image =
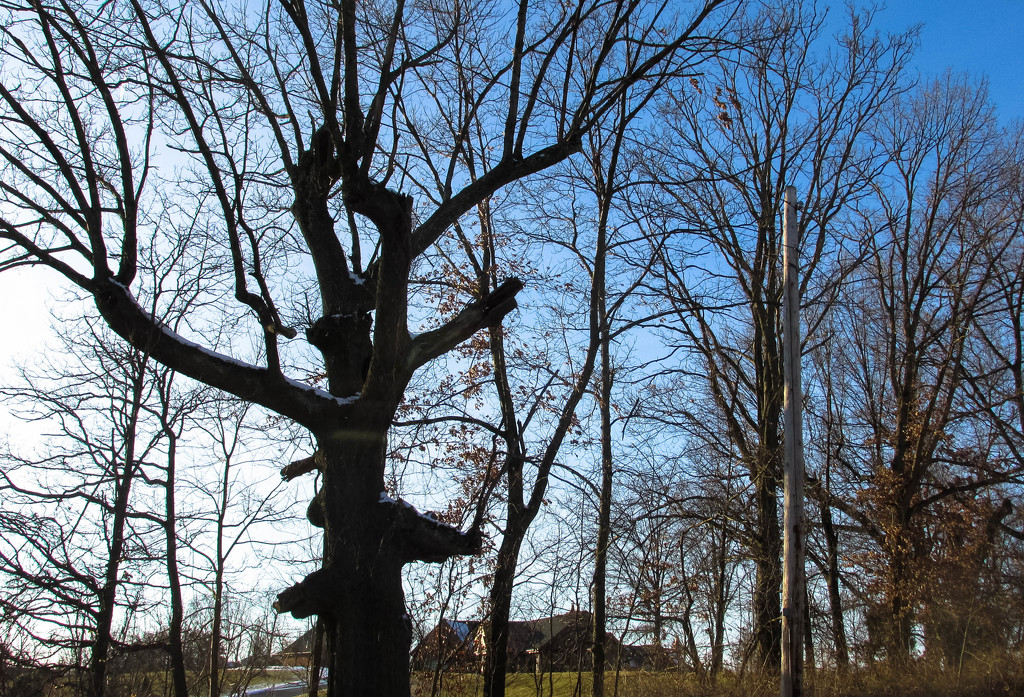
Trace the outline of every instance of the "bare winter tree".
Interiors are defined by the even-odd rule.
[[[610,537],[612,485],[612,345],[642,322],[633,293],[651,272],[654,262],[648,240],[631,229],[623,201],[628,171],[639,171],[639,153],[627,159],[624,145],[635,122],[648,115],[652,91],[623,92],[614,114],[585,137],[580,157],[548,171],[540,182],[519,186],[513,195],[489,198],[479,206],[477,220],[456,224],[453,249],[442,257],[452,283],[487,289],[496,287],[503,269],[526,269],[561,292],[543,296],[532,309],[529,327],[510,337],[502,326],[489,329],[489,343],[477,342],[474,360],[455,383],[463,395],[493,388],[500,429],[481,427],[493,437],[491,457],[486,457],[485,481],[497,483],[495,498],[504,498],[505,511],[494,514],[501,535],[488,602],[487,647],[484,674],[484,694],[503,695],[508,665],[509,620],[515,609],[513,592],[523,568],[522,550],[549,497],[551,484],[566,477],[586,481],[591,474],[575,469],[565,451],[576,445],[576,458],[588,437],[579,412],[592,392],[602,421],[598,540],[596,544],[593,603],[594,659],[595,670],[604,673],[605,569]],[[485,142],[475,141],[466,148],[472,176],[488,171],[495,162]],[[534,254],[509,246],[510,230],[524,229],[531,246],[542,251]],[[427,409],[440,413],[453,406],[445,399]],[[439,417],[416,420],[417,426],[445,420]],[[460,425],[469,421],[463,409],[454,417]],[[622,60],[634,60],[629,50]],[[604,680],[594,680],[598,691]]]
[[[521,283],[514,278],[465,299],[463,307],[410,322],[410,268],[457,220],[499,189],[574,155],[586,134],[607,118],[624,90],[655,89],[683,63],[714,47],[725,0],[708,0],[684,9],[630,1],[494,5],[486,3],[312,2],[289,0],[229,12],[204,0],[166,4],[135,0],[92,5],[11,1],[2,3],[0,47],[5,67],[0,92],[0,238],[6,242],[0,268],[46,265],[92,299],[107,324],[122,338],[174,370],[294,421],[314,435],[318,450],[287,473],[320,469],[324,483],[308,518],[324,530],[324,567],[280,594],[276,607],[299,617],[317,615],[325,622],[330,667],[329,694],[408,695],[410,627],[403,603],[402,567],[413,560],[438,561],[480,549],[480,530],[456,530],[422,515],[385,491],[385,457],[388,429],[413,372],[484,328],[496,326],[515,306]],[[210,273],[199,280],[200,300],[178,333],[158,321],[150,300],[157,289],[138,277],[140,253],[174,249],[180,269],[206,264]],[[216,314],[233,318],[238,332],[253,338],[253,351],[216,352],[204,339],[203,328]],[[466,176],[463,141],[469,132],[481,132],[500,157],[482,177]],[[409,146],[447,118],[460,125],[444,154],[427,157]],[[419,206],[405,191],[421,176],[438,178],[441,195]],[[169,243],[187,234],[196,243],[181,247]],[[441,107],[424,97],[444,89]],[[635,60],[613,60],[627,49]]]
[[[256,449],[266,425],[249,405],[225,398],[211,398],[204,403],[195,420],[195,430],[201,432],[202,444],[213,452],[204,452],[201,457],[213,456],[214,461],[203,464],[180,478],[187,481],[186,491],[191,503],[188,511],[182,511],[185,543],[194,561],[188,572],[202,588],[209,604],[208,643],[206,675],[209,695],[220,695],[227,684],[226,650],[239,644],[238,635],[253,626],[234,627],[230,614],[241,614],[229,605],[229,600],[243,597],[241,583],[235,578],[252,572],[261,564],[273,560],[274,555],[254,548],[253,542],[263,538],[262,531],[271,524],[287,524],[288,511],[281,501],[282,483],[274,469],[266,466],[265,454]],[[277,479],[277,484],[268,481],[268,476]]]
[[[969,356],[984,344],[986,334],[978,328],[1004,312],[998,260],[1011,255],[1019,229],[1015,211],[1020,154],[1003,139],[984,91],[963,78],[949,75],[927,84],[895,104],[880,128],[880,141],[886,144],[888,163],[873,206],[864,207],[862,224],[874,233],[865,238],[869,262],[857,273],[838,317],[841,351],[837,351],[828,369],[846,384],[848,410],[842,424],[850,443],[836,461],[844,478],[856,484],[856,504],[832,496],[831,500],[875,542],[881,562],[871,570],[876,576],[872,647],[898,665],[911,660],[915,624],[923,622],[929,632],[927,604],[935,615],[941,587],[951,584],[942,560],[947,539],[965,551],[988,544],[958,527],[983,531],[999,511],[981,493],[1011,480],[1019,471],[1015,462],[992,447],[993,438],[975,417],[977,404],[970,405],[970,385],[981,383]],[[962,588],[956,602],[965,603],[969,596]]]
[[[904,89],[900,78],[912,44],[910,36],[882,37],[870,31],[871,13],[853,12],[833,43],[827,40],[825,17],[812,3],[783,8],[753,7],[740,26],[758,38],[741,42],[754,48],[723,57],[704,79],[691,81],[689,94],[671,93],[664,112],[670,136],[655,133],[650,142],[652,175],[665,192],[651,219],[680,232],[666,250],[663,296],[677,317],[669,326],[669,344],[688,355],[678,374],[693,392],[708,396],[718,415],[714,419],[694,417],[695,410],[684,403],[674,412],[687,435],[727,458],[738,455],[750,473],[750,514],[746,523],[750,555],[756,567],[753,602],[754,634],[759,665],[768,671],[779,665],[781,627],[782,540],[778,501],[781,486],[783,381],[781,309],[782,285],[781,215],[784,186],[797,185],[803,202],[799,219],[805,342],[812,342],[821,319],[834,303],[847,246],[837,223],[842,212],[869,194],[873,175],[884,163],[880,149],[869,147],[868,131],[887,102]]]
[[[157,394],[170,371],[152,362],[145,353],[124,345],[100,326],[62,336],[62,345],[76,354],[24,372],[25,385],[4,388],[1,395],[20,404],[23,416],[41,422],[49,437],[35,455],[7,453],[0,465],[0,486],[6,509],[0,520],[0,573],[5,578],[4,613],[12,618],[20,631],[33,635],[42,650],[51,649],[79,673],[82,694],[104,695],[111,660],[133,641],[126,630],[148,606],[140,605],[152,575],[163,575],[153,566],[154,550],[162,548],[165,517],[149,513],[147,505],[154,495],[153,482],[162,480],[158,464],[167,454],[164,425],[173,430],[180,428],[180,414],[164,410],[164,424],[153,418],[150,410],[170,403]],[[172,641],[157,647],[173,651]]]

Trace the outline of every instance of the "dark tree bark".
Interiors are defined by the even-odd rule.
[[[166,549],[165,560],[169,591],[171,611],[167,644],[167,652],[170,658],[172,694],[176,697],[188,697],[188,690],[183,641],[184,605],[182,591],[182,582],[178,558],[178,508],[176,503],[178,434],[175,430],[169,409],[171,396],[169,392],[173,376],[165,376],[159,387],[161,404],[160,423],[167,449],[165,475],[165,507],[163,524]]]
[[[598,314],[601,336],[601,363],[599,397],[601,460],[601,482],[598,506],[598,533],[595,548],[595,557],[593,577],[593,624],[592,647],[593,673],[593,697],[602,697],[604,693],[604,676],[606,664],[607,604],[607,575],[608,549],[611,542],[611,511],[614,469],[613,464],[611,421],[611,402],[614,379],[611,362],[609,318],[607,312],[606,289],[603,284],[604,264],[600,263],[600,271],[595,270],[595,277],[601,274],[601,287],[599,291]],[[602,223],[597,251],[598,259],[604,256],[604,239],[606,232]]]
[[[833,524],[832,507],[822,501],[820,508],[823,530],[825,538],[827,555],[825,576],[828,593],[836,664],[841,674],[847,671],[850,663],[842,598],[840,592],[840,574],[838,548],[838,536]]]

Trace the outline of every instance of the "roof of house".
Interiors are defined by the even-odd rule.
[[[528,651],[541,650],[553,640],[568,629],[573,629],[582,635],[586,632],[590,622],[590,612],[574,610],[567,613],[537,619],[521,621],[510,621],[508,625],[508,650],[510,654],[516,655]]]
[[[311,653],[314,637],[315,628],[311,628],[290,644],[281,650],[278,655],[302,654]]]
[[[574,628],[585,632],[590,622],[590,612],[575,610],[559,615],[520,622],[511,622],[509,627],[520,626],[531,634],[529,648],[541,648],[568,628]]]

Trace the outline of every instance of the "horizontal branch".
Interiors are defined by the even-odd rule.
[[[345,584],[341,574],[330,566],[310,573],[306,578],[278,594],[277,599],[273,604],[273,609],[280,614],[289,613],[297,619],[302,619],[315,615],[331,615],[329,599],[335,596]]]
[[[516,295],[524,286],[520,279],[513,278],[505,281],[494,291],[469,305],[445,325],[416,337],[412,342],[407,364],[410,373],[427,362],[446,353],[481,329],[498,325],[506,315],[517,307]]]
[[[128,288],[110,279],[96,279],[94,297],[98,309],[111,328],[134,347],[145,352],[164,365],[196,380],[245,400],[256,403],[314,430],[328,423],[337,423],[345,418],[348,402],[334,397],[326,392],[285,377],[279,372],[263,367],[250,365],[198,345],[180,336],[141,307]]]

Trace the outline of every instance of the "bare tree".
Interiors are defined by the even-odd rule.
[[[202,464],[180,480],[192,503],[191,510],[182,513],[186,544],[193,559],[189,572],[211,602],[202,608],[209,611],[209,640],[206,653],[206,675],[209,695],[222,694],[227,667],[225,661],[226,649],[235,644],[234,635],[242,630],[228,621],[228,599],[241,597],[243,589],[232,583],[232,576],[240,572],[251,574],[260,564],[276,561],[274,552],[279,545],[271,545],[269,550],[257,549],[256,544],[266,526],[286,523],[290,516],[281,501],[282,483],[275,468],[260,467],[259,459],[266,456],[265,421],[254,408],[222,396],[206,400],[194,421],[194,430],[203,435],[197,444],[213,450],[199,455],[202,459],[214,455],[216,460]],[[240,564],[235,562],[244,554],[250,558]]]
[[[5,398],[22,401],[24,415],[54,429],[44,449],[37,455],[7,453],[1,473],[6,509],[0,567],[9,589],[3,600],[5,610],[41,644],[64,652],[63,659],[77,662],[84,694],[103,696],[108,681],[108,666],[119,648],[127,646],[126,630],[139,609],[159,531],[145,510],[146,490],[158,474],[151,464],[167,451],[162,430],[146,410],[157,402],[157,383],[165,370],[153,364],[143,352],[125,347],[101,326],[87,326],[85,331],[62,336],[64,345],[78,354],[65,364],[49,363],[25,372],[26,386],[5,388]]]
[[[737,454],[748,467],[750,484],[749,553],[755,564],[754,629],[760,667],[772,671],[779,665],[781,604],[780,599],[782,542],[778,508],[782,447],[781,214],[784,186],[797,185],[804,199],[799,217],[805,346],[813,344],[820,322],[834,302],[848,246],[836,224],[842,212],[870,193],[873,177],[883,162],[879,148],[866,147],[866,137],[885,104],[903,89],[900,78],[912,42],[909,36],[881,38],[870,30],[871,13],[855,12],[827,50],[824,17],[811,3],[783,8],[752,9],[740,26],[755,37],[741,42],[746,47],[721,59],[705,78],[691,81],[688,93],[672,92],[663,111],[669,135],[656,134],[650,138],[651,176],[664,191],[660,203],[651,206],[650,224],[679,231],[665,253],[662,295],[677,317],[668,326],[670,343],[686,356],[678,373],[695,393],[709,396],[722,419],[694,420],[692,409],[682,409],[682,428],[726,457]]]
[[[505,513],[493,584],[489,596],[491,610],[485,686],[488,695],[503,695],[507,654],[505,645],[521,548],[546,499],[552,481],[569,477],[583,490],[597,492],[597,528],[594,552],[592,650],[595,691],[602,690],[607,629],[605,577],[610,539],[613,474],[612,431],[613,345],[644,320],[626,316],[636,290],[650,273],[653,263],[648,241],[634,232],[623,212],[628,172],[634,164],[624,153],[632,121],[643,112],[652,94],[643,90],[639,95],[623,93],[614,116],[604,128],[595,128],[587,138],[581,158],[551,172],[544,182],[523,194],[527,201],[525,214],[533,217],[539,230],[528,233],[532,241],[546,251],[540,256],[554,260],[548,278],[566,291],[537,319],[542,335],[554,338],[547,345],[540,339],[526,352],[495,327],[490,336],[491,369],[488,376],[493,382],[500,411],[504,461],[498,474],[505,477]],[[591,483],[591,473],[575,470],[562,451],[565,446],[590,443],[580,412],[585,398],[592,395],[599,415],[600,471]],[[494,268],[509,262],[499,250],[500,231],[494,207],[483,209],[480,223],[486,248],[471,263],[482,284],[493,283]],[[522,376],[515,376],[515,366],[528,363],[535,387],[524,389]],[[569,366],[568,370],[552,369],[561,363]],[[555,321],[562,329],[552,333]]]
[[[933,571],[941,574],[942,538],[954,540],[957,523],[973,517],[983,531],[988,513],[963,497],[1006,481],[1008,471],[1002,458],[988,458],[991,440],[971,424],[973,410],[967,406],[966,362],[975,320],[988,314],[996,285],[994,260],[1011,242],[1017,225],[1005,225],[1013,190],[1004,174],[1017,158],[1007,160],[985,91],[949,74],[895,103],[880,132],[889,160],[884,177],[878,178],[876,205],[863,208],[868,263],[856,273],[840,313],[842,350],[828,368],[845,382],[850,402],[844,426],[849,440],[863,445],[847,449],[839,461],[843,475],[858,483],[857,506],[836,497],[831,499],[874,540],[884,562],[874,569],[884,605],[875,609],[872,646],[897,665],[909,661],[925,587],[920,581]]]
[[[426,332],[410,334],[410,267],[463,216],[503,186],[551,166],[578,151],[583,137],[610,114],[624,90],[659,89],[663,76],[713,44],[722,0],[709,0],[678,16],[663,5],[631,2],[519,5],[500,15],[491,4],[322,3],[291,0],[228,12],[203,0],[167,6],[132,0],[97,6],[4,2],[1,24],[5,79],[0,87],[4,257],[0,269],[29,264],[51,267],[92,300],[114,332],[173,370],[295,421],[314,435],[318,449],[307,464],[323,471],[323,486],[309,517],[325,531],[324,567],[280,594],[277,607],[298,617],[319,615],[325,624],[330,660],[329,694],[408,694],[410,629],[403,604],[402,567],[412,560],[438,561],[479,550],[480,530],[463,532],[434,521],[386,494],[385,439],[412,373],[512,311],[521,283],[513,278],[478,295]],[[155,317],[137,272],[140,251],[191,229],[202,231],[203,247],[183,250],[181,265],[206,257],[218,261],[182,336]],[[455,116],[459,133],[480,129],[501,157],[475,180],[465,176],[463,139],[452,140],[444,157],[423,159],[410,147],[430,122]],[[219,312],[257,340],[253,355],[228,355],[203,345],[203,318]],[[435,175],[443,184],[441,197],[420,206],[404,191],[419,174]],[[447,95],[464,109],[436,109],[418,96],[434,92],[447,79],[460,87]],[[325,377],[323,389],[287,376],[298,363]],[[179,168],[155,166],[165,152],[177,152]],[[637,57],[625,66],[612,58],[628,47]],[[291,350],[287,342],[297,336],[300,322],[307,341]]]

